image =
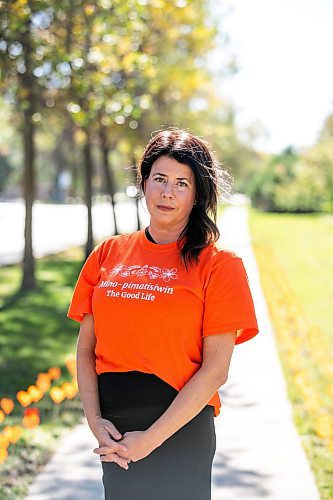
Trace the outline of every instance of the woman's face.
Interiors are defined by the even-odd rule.
[[[174,159],[167,156],[160,156],[153,164],[149,176],[145,182],[145,195],[147,207],[153,221],[159,225],[172,229],[177,229],[186,225],[194,203],[196,192],[194,175],[190,167],[185,164],[179,163]]]

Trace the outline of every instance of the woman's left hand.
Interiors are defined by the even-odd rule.
[[[123,438],[118,442],[127,447],[127,453],[123,453],[118,452],[118,455],[130,461],[135,462],[144,458],[147,456],[156,448],[149,439],[145,431],[133,431],[131,432],[126,432],[123,436]],[[102,447],[94,450],[94,452],[105,456],[101,456],[101,461],[109,462],[108,453],[111,453],[107,447]]]

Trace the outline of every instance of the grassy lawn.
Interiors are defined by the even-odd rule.
[[[75,282],[82,264],[83,254],[81,250],[75,250],[60,255],[37,260],[36,269],[38,289],[25,294],[18,294],[21,276],[20,266],[0,267],[0,398],[9,397],[15,401],[14,412],[7,416],[0,426],[0,434],[6,426],[16,425],[21,422],[23,409],[16,400],[16,391],[25,390],[34,383],[39,372],[47,372],[50,367],[57,366],[61,368],[63,376],[53,384],[57,385],[67,380],[69,375],[65,365],[65,357],[75,351],[79,325],[66,317],[67,310]],[[26,429],[18,442],[10,446],[8,459],[0,466],[0,499],[8,500],[24,498],[27,487],[33,477],[45,463],[56,446],[59,437],[79,421],[83,414],[78,395],[72,400],[66,400],[59,406],[55,405],[48,394],[35,405],[40,409],[41,425],[31,430]]]
[[[305,315],[309,323],[314,326],[318,326],[329,338],[333,345],[333,309],[332,305],[333,285],[333,215],[307,214],[286,214],[262,213],[251,209],[249,219],[253,247],[263,245],[272,247],[281,267],[285,270],[289,283],[302,307]]]
[[[332,402],[333,397],[332,370],[333,334],[332,328],[333,312],[332,305],[333,289],[332,273],[333,265],[333,215],[275,214],[261,213],[251,208],[249,219],[253,247],[256,257],[266,298],[269,306],[282,367],[286,378],[289,399],[293,406],[294,420],[316,479],[322,500],[333,499],[333,425]]]
[[[14,396],[17,391],[33,383],[38,372],[45,371],[54,364],[63,368],[66,355],[74,351],[77,338],[78,324],[67,318],[66,314],[73,289],[82,261],[82,255],[79,250],[71,260],[65,254],[38,260],[36,273],[38,282],[38,289],[23,295],[17,293],[21,277],[19,266],[0,267],[0,397],[7,396]]]

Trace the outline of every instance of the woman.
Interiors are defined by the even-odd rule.
[[[229,190],[228,174],[221,169],[205,141],[183,130],[174,129],[157,132],[150,140],[139,163],[140,182],[150,216],[149,227],[131,234],[109,237],[95,248],[82,268],[67,316],[81,322],[77,350],[78,381],[82,403],[89,426],[99,443],[96,451],[102,461],[105,498],[112,500],[206,500],[211,498],[211,471],[215,448],[214,418],[220,411],[219,387],[226,382],[234,346],[255,336],[259,332],[246,273],[241,259],[233,253],[216,249],[219,232],[215,223],[219,189]]]

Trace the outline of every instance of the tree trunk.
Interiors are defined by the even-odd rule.
[[[93,171],[91,150],[90,135],[90,130],[88,129],[84,129],[85,135],[85,142],[83,151],[84,155],[85,186],[85,202],[87,209],[87,239],[85,253],[85,257],[87,258],[93,249],[94,245],[93,239],[92,216],[92,175]]]
[[[31,72],[31,51],[29,33],[29,27],[27,31],[23,34],[22,39],[23,50],[26,69],[25,73],[21,74],[20,83],[23,91],[22,94],[25,95],[25,104],[23,114],[23,121],[22,128],[23,136],[24,158],[23,188],[25,203],[25,225],[24,236],[25,240],[23,264],[23,276],[21,286],[22,292],[36,287],[35,270],[35,261],[33,253],[32,228],[33,223],[32,216],[33,205],[35,197],[35,180],[34,161],[35,157],[34,136],[35,126],[32,117],[35,110],[35,101],[33,76]]]
[[[24,236],[25,240],[23,266],[23,278],[21,288],[25,291],[36,287],[35,270],[35,261],[33,253],[32,230],[33,225],[32,216],[33,204],[35,196],[35,183],[34,160],[34,126],[29,115],[26,111],[23,116],[25,121],[23,129],[24,153],[24,186],[23,184],[25,203],[25,225]]]
[[[119,235],[118,230],[115,209],[115,203],[114,199],[115,189],[115,184],[111,169],[110,168],[108,158],[109,148],[107,142],[106,134],[105,132],[105,128],[101,126],[99,129],[99,135],[102,152],[102,164],[106,189],[106,192],[110,195],[112,208],[112,214],[114,225],[114,233]]]

